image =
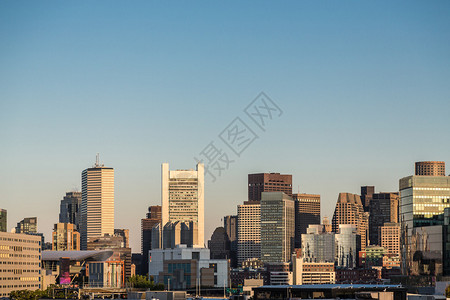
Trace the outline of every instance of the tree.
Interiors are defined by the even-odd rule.
[[[445,292],[446,296],[446,298],[450,298],[450,286],[449,284],[446,288]]]

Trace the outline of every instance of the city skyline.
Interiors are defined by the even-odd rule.
[[[430,3],[412,2],[344,3],[288,2],[281,6],[269,2],[251,3],[181,3],[165,6],[161,3],[137,1],[133,6],[123,3],[29,3],[0,2],[0,32],[3,42],[0,46],[0,135],[0,207],[8,211],[8,231],[26,217],[38,217],[38,229],[50,242],[53,225],[58,223],[59,205],[65,194],[75,189],[81,190],[81,171],[91,166],[96,153],[100,153],[102,162],[115,169],[115,228],[130,228],[130,243],[136,253],[140,248],[140,222],[150,205],[160,205],[160,165],[168,161],[173,169],[193,168],[195,156],[238,116],[259,136],[242,154],[229,157],[236,161],[214,182],[205,178],[205,242],[226,215],[237,215],[236,206],[247,199],[247,175],[271,171],[293,176],[292,192],[321,195],[322,216],[332,217],[338,195],[342,192],[358,194],[361,186],[374,185],[378,192],[398,192],[399,179],[414,174],[414,162],[432,160],[449,162],[448,115],[450,108],[448,81],[450,77],[449,58],[450,2],[440,1]],[[246,118],[243,111],[263,90],[284,112],[263,131]]]

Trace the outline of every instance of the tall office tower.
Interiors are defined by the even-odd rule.
[[[204,164],[198,162],[196,171],[192,170],[183,170],[169,171],[169,163],[162,163],[162,175],[162,228],[168,222],[194,222],[198,229],[198,235],[195,246],[201,247],[205,247],[204,238]]]
[[[224,227],[217,227],[214,231],[211,237],[211,238],[208,242],[208,247],[210,250],[210,258],[213,259],[230,259],[230,249],[231,244],[228,236]]]
[[[384,224],[380,229],[381,241],[380,246],[384,248],[386,252],[385,253],[389,255],[400,255],[400,245],[401,231],[401,227],[400,223],[393,223],[389,222]]]
[[[114,235],[114,169],[100,165],[97,157],[95,165],[91,168],[85,169],[82,173],[82,199],[80,225],[81,243],[81,249],[86,251],[88,239],[104,236],[105,234]]]
[[[370,201],[372,198],[372,196],[375,192],[375,187],[373,186],[362,186],[361,189],[361,201],[365,211],[368,211],[368,206],[369,208]]]
[[[7,230],[7,210],[4,209],[0,209],[0,232],[6,232]]]
[[[255,259],[260,259],[261,253],[261,206],[259,202],[246,201],[243,205],[238,205],[238,253],[237,255],[239,264],[247,260],[257,258]]]
[[[148,212],[145,219],[141,219],[141,251],[143,260],[141,264],[141,269],[139,274],[144,275],[148,272],[148,253],[152,248],[152,229],[156,224],[161,223],[161,206],[152,206],[148,207]]]
[[[77,231],[75,225],[70,223],[56,223],[54,227],[52,235],[52,251],[65,251],[80,250],[80,235]]]
[[[415,175],[418,176],[445,176],[445,162],[441,161],[425,161],[421,162],[416,162],[415,165]]]
[[[59,223],[68,223],[75,224],[79,230],[82,196],[82,192],[67,192],[60,204]]]
[[[335,262],[335,234],[330,232],[325,231],[324,225],[310,225],[307,229],[307,233],[302,235],[302,257],[304,261],[309,262]]]
[[[402,178],[399,182],[400,198],[400,220],[402,224],[402,270],[405,275],[427,274],[433,276],[439,275],[439,269],[432,266],[434,265],[438,266],[442,264],[442,230],[444,209],[450,206],[450,176],[439,176],[417,175]],[[436,258],[425,260],[426,255],[431,255]],[[418,259],[419,253],[423,254],[424,259]],[[430,263],[432,268],[426,267]],[[426,270],[425,274],[422,270]]]
[[[368,212],[365,212],[362,205],[361,200],[359,195],[348,193],[340,193],[338,199],[332,221],[332,228],[335,233],[338,233],[340,223],[341,224],[345,224],[356,225],[357,232],[361,237],[361,250],[365,250],[367,244],[367,240],[368,222],[369,216]]]
[[[230,261],[231,267],[237,267],[237,251],[238,237],[237,239],[238,233],[238,217],[239,216],[235,215],[224,216],[224,227],[230,241]]]
[[[44,288],[42,285],[41,264],[41,237],[27,234],[20,234],[5,232],[0,232],[0,299],[8,298],[11,291],[25,290],[29,290],[33,291]]]
[[[295,203],[291,197],[282,192],[263,192],[261,202],[261,262],[268,263],[289,262],[294,248],[295,226]]]
[[[337,248],[336,258],[337,262],[336,266],[344,268],[356,268],[356,260],[359,250],[361,250],[359,246],[359,241],[360,241],[356,225],[344,224],[339,224],[339,233],[335,234],[336,250]]]
[[[15,228],[15,233],[35,234],[37,234],[37,217],[32,217],[28,218],[25,218],[19,222]]]
[[[398,193],[374,193],[369,205],[369,245],[381,245],[380,229],[384,224],[389,222],[398,223],[399,197]]]
[[[292,197],[292,175],[288,175],[277,173],[260,173],[256,174],[248,174],[248,201],[261,201],[261,192],[283,192],[288,195]]]
[[[320,195],[308,194],[293,194],[293,198],[295,201],[295,248],[301,248],[302,242],[301,243],[302,234],[305,234],[309,225],[314,224],[320,224]]]

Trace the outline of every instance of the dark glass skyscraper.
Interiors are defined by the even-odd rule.
[[[0,209],[0,232],[6,232],[7,230],[7,210],[4,209]]]
[[[308,194],[293,194],[292,198],[294,199],[295,203],[295,248],[302,248],[302,243],[301,239],[302,235],[307,233],[307,229],[309,225],[320,224],[321,217],[320,216],[320,195]]]
[[[80,214],[81,210],[82,192],[67,192],[60,204],[59,223],[69,223],[73,224],[77,226],[77,230],[79,230]]]

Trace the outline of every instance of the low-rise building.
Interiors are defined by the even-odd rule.
[[[335,272],[334,263],[330,262],[305,262],[302,258],[297,258],[293,256],[292,258],[293,272],[293,285],[314,284],[330,284],[335,283]]]
[[[149,276],[153,276],[154,280],[160,283],[164,283],[166,287],[171,287],[171,289],[180,289],[193,288],[198,284],[203,283],[215,287],[229,287],[229,261],[221,259],[210,259],[210,251],[206,248],[194,248],[183,245],[178,245],[173,249],[154,249],[149,251]]]

